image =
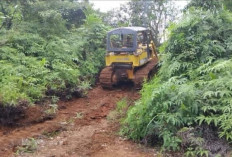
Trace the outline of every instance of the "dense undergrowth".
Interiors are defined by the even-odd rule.
[[[185,15],[179,24],[171,26],[170,37],[161,49],[162,53],[161,64],[161,68],[157,76],[150,82],[145,84],[141,92],[142,96],[140,100],[136,102],[134,106],[130,108],[127,115],[123,121],[123,126],[120,132],[135,140],[145,140],[154,143],[162,142],[163,148],[167,150],[186,150],[186,156],[214,156],[217,154],[224,155],[229,148],[228,142],[232,142],[232,62],[231,58],[232,52],[232,14],[225,10],[214,12],[191,9]]]
[[[21,1],[23,0],[14,0],[1,2],[0,17],[0,106],[16,106],[24,104],[32,104],[50,96],[64,96],[69,97],[74,93],[83,93],[95,81],[95,76],[103,65],[104,61],[105,45],[105,36],[106,32],[109,28],[103,24],[101,20],[96,13],[88,4],[68,1],[54,0],[49,1],[33,0]]]

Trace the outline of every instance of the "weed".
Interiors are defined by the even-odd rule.
[[[190,147],[188,147],[186,152],[185,155],[187,157],[197,157],[195,156],[200,157],[208,157],[209,155],[209,151],[203,149],[199,147],[194,148]]]
[[[67,124],[71,124],[71,125],[75,122],[75,118],[73,117],[69,117],[71,118],[67,119],[65,123]]]
[[[16,150],[17,148],[16,155],[18,155],[24,153],[33,153],[37,150],[38,144],[36,140],[37,139],[31,138],[27,139],[22,141],[22,145],[17,147]]]
[[[82,119],[83,117],[83,113],[79,112],[77,112],[74,118],[77,119]]]
[[[52,138],[60,134],[61,130],[54,130],[56,131],[49,132],[45,132],[42,134],[48,138]]]
[[[119,113],[115,110],[111,111],[107,116],[107,120],[114,121],[118,119],[119,115]]]
[[[55,104],[59,101],[59,97],[55,96],[52,96],[51,99],[51,103],[54,104]]]
[[[119,119],[125,115],[129,105],[127,104],[129,103],[127,98],[124,98],[119,101],[117,103],[116,109],[112,111],[108,114],[107,119],[110,120],[114,121],[117,120],[121,120]]]
[[[88,90],[92,87],[89,86],[91,86],[89,82],[85,81],[83,81],[79,87],[80,90],[82,91],[83,95],[84,96],[88,94]]]
[[[45,109],[45,114],[50,115],[55,115],[58,110],[58,108],[57,104],[50,104],[48,109],[46,111]]]
[[[119,112],[120,115],[124,114],[126,111],[128,107],[128,102],[127,98],[125,98],[121,99],[118,103],[117,101],[116,111]]]

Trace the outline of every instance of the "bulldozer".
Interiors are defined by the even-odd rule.
[[[152,35],[150,30],[146,28],[142,27],[122,27],[110,31],[107,35],[107,51],[105,55],[105,62],[106,66],[100,73],[99,79],[100,83],[103,88],[111,88],[121,82],[129,81],[133,82],[136,89],[141,89],[143,81],[148,79],[156,72],[158,63],[159,61],[155,45],[152,39]]]

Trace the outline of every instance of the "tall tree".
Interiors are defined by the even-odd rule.
[[[13,26],[13,21],[14,21],[20,18],[21,16],[21,11],[19,5],[18,7],[19,3],[17,0],[14,0],[10,1],[1,1],[0,4],[0,29],[4,28],[9,29]]]
[[[224,0],[223,3],[225,8],[229,10],[230,11],[232,11],[232,0]]]
[[[191,0],[191,1],[186,7],[186,9],[191,8],[189,7],[202,8],[204,10],[208,10],[215,11],[219,9],[222,9],[222,1],[224,0]]]
[[[175,18],[176,13],[177,15],[178,10],[175,6],[173,1],[169,0],[152,0],[148,1],[144,0],[132,0],[132,1],[125,5],[121,5],[120,10],[113,10],[107,13],[108,18],[105,18],[105,21],[108,21],[108,23],[114,26],[126,26],[124,25],[131,26],[129,25],[137,26],[141,26],[148,27],[151,29],[156,45],[160,45],[161,40],[163,32],[162,32],[165,28],[168,22],[169,21],[173,21]]]
[[[143,0],[143,1],[138,0],[134,0],[129,3],[129,4],[131,12],[130,13],[131,21],[132,25],[138,25],[148,27],[151,29],[156,45],[160,45],[161,40],[162,36],[160,35],[164,35],[164,30],[168,22],[168,21],[172,21],[175,19],[175,15],[177,15],[173,12],[177,11],[174,4],[171,0],[157,0],[147,1]]]

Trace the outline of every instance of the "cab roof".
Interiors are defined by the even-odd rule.
[[[139,27],[135,26],[133,27],[123,27],[117,28],[113,30],[112,30],[109,32],[107,33],[110,33],[125,30],[123,31],[127,31],[127,30],[131,32],[138,32],[143,31],[147,31],[148,29],[144,27]]]

